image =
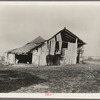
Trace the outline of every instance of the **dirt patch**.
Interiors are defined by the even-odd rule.
[[[40,84],[39,85],[35,85],[34,88],[35,89],[40,89],[44,88],[45,89],[49,88],[49,86],[44,86]]]

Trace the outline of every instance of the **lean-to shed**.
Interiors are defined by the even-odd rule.
[[[5,61],[10,64],[24,63],[32,63],[32,53],[30,51],[34,48],[38,46],[44,42],[45,40],[40,36],[34,39],[34,40],[19,48],[14,49],[9,51],[5,53]]]

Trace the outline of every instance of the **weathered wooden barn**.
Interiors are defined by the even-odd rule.
[[[65,28],[63,29],[54,35],[54,36],[47,40],[45,40],[41,37],[40,36],[35,39],[32,41],[23,46],[24,47],[17,48],[6,53],[5,56],[5,61],[10,64],[25,63],[33,63],[35,65],[59,65],[74,64],[78,63],[80,58],[81,53],[80,50],[85,43],[81,39]]]

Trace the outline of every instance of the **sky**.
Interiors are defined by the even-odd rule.
[[[70,31],[72,32],[85,42],[87,43],[84,47],[84,56],[100,56],[100,11],[100,2],[85,2],[87,1],[81,2],[67,2],[69,1],[63,2],[35,2],[37,1],[31,2],[18,2],[20,1],[14,2],[10,2],[4,1],[6,2],[0,2],[0,53],[1,55],[5,52],[12,49],[22,46],[36,38],[36,37],[41,36],[45,39],[48,39],[61,30],[65,27]]]

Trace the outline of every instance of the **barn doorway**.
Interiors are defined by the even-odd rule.
[[[27,63],[31,64],[32,62],[32,53],[28,53],[30,54],[19,55],[15,55],[16,60],[18,60],[18,63]]]

